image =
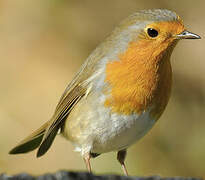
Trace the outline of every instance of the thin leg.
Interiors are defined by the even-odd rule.
[[[121,165],[124,173],[127,177],[128,175],[128,173],[124,162],[126,157],[127,152],[126,149],[124,150],[118,151],[117,155],[117,159]]]
[[[85,162],[88,172],[91,173],[91,167],[90,162],[91,156],[89,152],[88,154],[86,154],[83,158]]]

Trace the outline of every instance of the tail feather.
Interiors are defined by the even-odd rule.
[[[37,152],[37,157],[39,157],[45,154],[48,150],[52,144],[54,139],[58,132],[59,128],[57,127],[56,126],[48,136],[47,135],[46,141],[42,141],[41,143]],[[41,139],[42,140],[43,136]]]
[[[49,122],[47,122],[43,125],[37,130],[25,139],[22,141],[15,147],[8,153],[10,154],[15,154],[26,153],[34,150],[40,146],[38,145],[40,145]]]
[[[36,131],[24,140],[21,142],[8,153],[13,154],[26,153],[38,148],[39,148],[37,152],[37,157],[39,157],[45,154],[48,150],[52,144],[58,132],[62,127],[70,112],[73,108],[80,100],[86,93],[86,89],[77,84],[76,86],[71,89],[70,90],[66,89],[66,92],[60,102],[53,116],[50,121],[47,122]]]

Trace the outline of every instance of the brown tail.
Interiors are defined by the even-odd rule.
[[[22,141],[8,153],[11,154],[15,154],[26,153],[32,151],[37,148],[38,148],[41,143],[42,140],[47,127],[49,123],[49,121],[48,121],[37,130],[25,139]]]

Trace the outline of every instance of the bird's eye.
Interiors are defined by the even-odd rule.
[[[148,28],[147,31],[148,35],[153,38],[158,36],[158,31],[152,28]]]

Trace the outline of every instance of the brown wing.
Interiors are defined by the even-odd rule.
[[[50,146],[51,146],[54,139],[58,132],[58,131],[62,126],[65,120],[72,109],[84,95],[85,94],[85,90],[79,85],[74,85],[76,86],[70,86],[69,90],[68,88],[67,88],[59,103],[53,116],[50,121],[47,122],[37,130],[29,136],[22,141],[8,153],[11,154],[15,154],[26,153],[31,151],[39,147],[37,154],[37,157],[41,156],[46,153]]]
[[[96,49],[81,67],[80,71],[77,74],[73,80],[68,86],[64,92],[56,108],[55,112],[50,121],[49,121],[40,128],[40,131],[38,130],[21,142],[14,148],[10,151],[10,155],[11,154],[25,153],[33,150],[39,147],[37,154],[37,157],[41,156],[46,153],[50,146],[51,146],[54,139],[58,132],[61,128],[70,112],[73,108],[80,100],[86,93],[86,86],[88,86],[89,85],[84,83],[96,70],[97,72],[96,66],[97,62],[103,57],[106,50],[104,45],[102,45]],[[83,88],[81,85],[79,84],[83,84]],[[106,41],[109,42],[111,41]]]
[[[44,134],[43,139],[41,143],[37,153],[37,157],[39,157],[46,153],[52,144],[53,141],[59,130],[62,126],[68,115],[73,108],[84,95],[85,94],[85,90],[79,85],[77,85],[62,99],[60,104],[58,104],[58,106],[47,128]]]

